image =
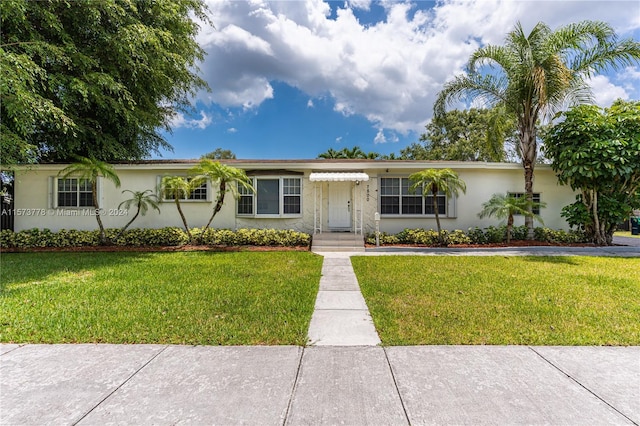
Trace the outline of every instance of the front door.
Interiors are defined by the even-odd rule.
[[[351,230],[351,190],[352,182],[331,182],[329,185],[328,208],[329,212],[328,219],[328,225],[329,229],[344,230]]]

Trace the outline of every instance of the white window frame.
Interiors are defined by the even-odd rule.
[[[206,194],[204,199],[182,198],[179,199],[181,203],[206,203],[212,201],[211,191],[212,191],[210,180],[206,179],[201,186],[205,185]],[[165,193],[162,189],[162,179],[167,176],[176,176],[191,179],[190,177],[182,175],[164,175],[157,177],[158,199],[163,203],[172,203],[176,201],[172,198],[166,198]],[[192,192],[191,196],[194,194]]]
[[[298,218],[303,216],[303,180],[302,176],[280,175],[257,175],[250,177],[252,186],[256,191],[247,190],[241,186],[238,187],[239,196],[236,202],[236,216],[244,218]],[[258,194],[256,193],[260,180],[278,180],[278,213],[258,213]],[[284,213],[285,206],[284,203],[286,197],[297,197],[299,200],[300,211],[297,213]],[[300,189],[298,194],[285,194],[285,180],[294,179],[300,183],[296,186]],[[251,197],[251,213],[240,213],[239,208],[241,199]]]
[[[512,196],[516,198],[521,198],[526,196],[527,195],[523,192],[512,192],[510,191],[506,193],[508,197]],[[541,202],[541,193],[534,192],[533,195],[533,202]],[[540,215],[541,211],[540,206],[536,207],[534,206],[533,210],[533,214]],[[515,213],[514,216],[522,216],[518,213]]]
[[[58,209],[80,210],[87,209],[95,209],[94,204],[83,206],[79,205],[80,196],[79,185],[82,178],[77,176],[69,176],[65,177],[57,176],[49,176],[49,198],[48,207]],[[60,180],[73,179],[78,180],[77,188],[77,201],[75,206],[59,206],[58,199],[59,191],[58,189]],[[101,202],[102,184],[102,178],[98,177],[96,182],[97,192],[96,197],[99,208],[102,204]],[[81,192],[87,192],[86,190]]]
[[[403,194],[403,180],[408,180],[408,176],[381,176],[379,179],[379,186],[380,190],[378,208],[382,217],[391,218],[435,218],[435,213],[426,213],[427,207],[431,208],[432,204],[431,195],[425,196],[421,190],[417,189],[413,195]],[[422,213],[402,213],[403,201],[403,197],[421,197]],[[441,192],[436,197],[444,199],[444,203],[445,211],[439,213],[439,217],[451,218],[455,217],[455,197],[448,197]],[[382,213],[382,199],[385,197],[398,197],[398,213]],[[382,195],[382,179],[398,179],[398,194]]]

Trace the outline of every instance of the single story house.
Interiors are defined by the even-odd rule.
[[[495,193],[523,194],[524,176],[521,164],[507,163],[377,160],[314,159],[310,160],[221,160],[225,164],[242,169],[251,177],[256,192],[241,191],[237,200],[229,194],[222,209],[215,218],[212,227],[229,229],[252,228],[291,229],[312,234],[341,231],[366,234],[374,232],[378,218],[380,232],[396,233],[406,228],[436,228],[431,196],[410,192],[409,174],[429,168],[452,168],[467,185],[466,193],[456,197],[436,196],[442,227],[449,230],[498,225],[496,218],[478,219],[481,206]],[[68,164],[43,164],[17,168],[15,172],[14,200],[15,204],[14,231],[34,228],[91,230],[97,227],[93,212],[90,186],[75,177],[63,178],[58,174]],[[199,160],[151,160],[113,165],[122,183],[120,188],[102,177],[98,182],[98,198],[105,227],[118,228],[127,223],[135,212],[119,209],[119,205],[132,195],[122,190],[140,191],[157,189],[163,176],[186,176]],[[548,165],[537,165],[534,186],[535,198],[547,204],[539,213],[548,228],[567,229],[568,225],[560,215],[562,208],[575,201],[575,194],[569,187],[559,186],[555,174]],[[181,204],[190,227],[200,227],[206,224],[215,202],[217,187],[208,181]],[[173,200],[165,199],[158,193],[161,200],[161,213],[151,210],[144,216],[138,217],[132,226],[142,228],[183,227]],[[525,222],[521,217],[516,219],[516,226]]]

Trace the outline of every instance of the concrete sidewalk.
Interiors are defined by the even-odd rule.
[[[107,424],[166,425],[180,423],[236,425],[301,425],[509,424],[608,424],[631,425],[640,423],[640,347],[417,346],[413,347],[215,347],[147,345],[5,345],[0,345],[0,417],[2,425],[100,425]]]

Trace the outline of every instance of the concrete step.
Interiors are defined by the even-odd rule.
[[[314,252],[365,252],[365,247],[347,246],[320,246],[312,245],[311,251]]]
[[[315,234],[312,238],[312,251],[364,251],[364,238],[362,235],[351,233],[323,233],[319,234]]]

